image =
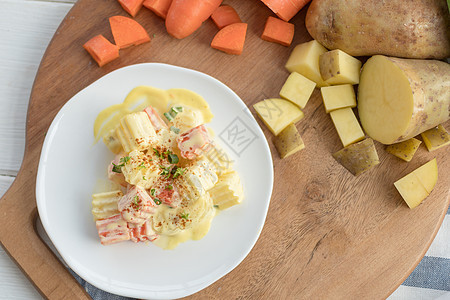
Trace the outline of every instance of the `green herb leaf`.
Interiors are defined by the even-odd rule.
[[[121,168],[123,165],[117,165],[113,163],[111,164],[113,165],[112,172],[118,173],[122,173]]]
[[[123,156],[120,160],[120,161],[122,164],[126,164],[130,159],[130,157],[128,156],[124,157]]]
[[[177,134],[179,134],[180,133],[180,129],[173,126],[171,126],[170,129],[171,131]]]
[[[185,213],[185,212],[181,214],[180,217],[187,220],[189,216],[189,213]]]
[[[133,198],[132,205],[135,210],[139,210],[139,196],[137,195]]]
[[[165,111],[164,115],[169,122],[173,120],[174,118],[170,113],[166,112]]]
[[[219,206],[217,205],[212,205],[216,208],[219,208]]]
[[[174,179],[180,176],[181,175],[183,175],[185,171],[185,169],[177,167],[173,169],[175,169],[175,173],[174,171],[173,176]]]
[[[143,176],[143,180],[148,180],[144,177],[146,176]]]
[[[156,198],[154,198],[154,201],[156,205],[160,205],[162,202],[160,199]]]
[[[172,190],[173,188],[173,186],[169,184],[170,185],[168,185],[164,188],[167,190]]]
[[[155,189],[151,189],[150,192],[152,196],[155,196]]]
[[[138,167],[138,169],[146,168],[146,165],[145,167],[144,162],[142,162]]]
[[[179,159],[177,155],[175,154],[170,154],[169,153],[168,158],[169,163],[173,164],[177,164],[179,161]]]
[[[161,155],[159,151],[157,150],[159,149],[153,148],[153,151],[157,157],[161,157]]]

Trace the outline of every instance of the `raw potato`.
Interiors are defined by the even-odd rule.
[[[289,72],[296,72],[302,75],[315,82],[318,87],[328,86],[329,84],[324,82],[321,76],[319,66],[319,57],[328,50],[316,41],[314,40],[309,42],[308,42],[297,45],[291,53],[289,58],[285,66]]]
[[[343,166],[354,175],[357,176],[362,173],[366,171],[379,163],[379,159],[372,139],[368,138],[362,141],[348,146],[344,148],[333,154],[333,157]]]
[[[429,129],[447,121],[450,117],[450,65],[442,61],[403,59],[377,55],[369,59],[363,67],[361,75],[358,93],[358,108],[360,121],[366,133],[372,138],[384,144],[392,144],[409,139]]]
[[[436,159],[433,159],[427,163],[405,176],[394,183],[394,185],[401,195],[409,207],[412,209],[416,207],[431,193],[437,182],[438,176],[438,169]]]
[[[323,54],[319,57],[319,66],[321,75],[323,79],[327,83],[332,85],[347,84],[359,84],[360,71],[362,63],[357,59],[338,49],[327,52]]]
[[[308,101],[315,88],[316,83],[310,80],[297,72],[292,72],[289,76],[282,88],[280,92],[281,97],[290,101],[297,105],[303,109]]]
[[[421,134],[422,138],[423,139],[426,146],[429,151],[433,151],[440,148],[450,144],[450,137],[448,133],[442,125],[441,123],[438,127],[430,129],[426,131]]]
[[[402,0],[379,1],[343,0],[314,0],[309,7],[306,17],[305,24],[308,31],[313,38],[330,50],[339,49],[353,56],[368,56],[378,54],[409,58],[445,58],[450,56],[450,19],[446,1],[442,0],[417,0],[406,2]]]
[[[421,143],[422,142],[414,138],[411,138],[411,139],[398,143],[387,146],[386,151],[403,160],[409,162],[413,157],[415,153],[419,147]]]
[[[282,159],[287,157],[305,148],[304,143],[296,127],[294,124],[291,124],[283,130],[279,135],[274,138],[274,144],[279,154]]]
[[[350,107],[344,108],[332,111],[330,115],[343,145],[345,147],[351,144],[362,140],[365,136],[351,108]]]
[[[295,105],[289,101],[282,99],[273,98],[271,99],[266,99],[255,104],[253,106],[256,111],[258,115],[265,124],[274,135],[277,135],[290,124],[297,122],[304,117],[303,112]]]
[[[331,111],[343,108],[349,107],[353,108],[356,107],[356,98],[354,90],[352,84],[347,84],[343,85],[339,85],[327,87],[321,87],[321,93],[325,109],[327,113],[331,112]]]

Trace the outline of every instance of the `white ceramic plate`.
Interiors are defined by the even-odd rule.
[[[221,82],[203,73],[170,65],[149,63],[129,66],[115,71],[105,76],[78,93],[64,105],[53,121],[46,136],[41,154],[37,178],[36,191],[37,205],[42,223],[48,235],[67,264],[84,279],[99,288],[112,293],[136,298],[161,299],[184,297],[205,288],[235,268],[248,254],[256,242],[264,224],[273,186],[273,172],[271,154],[266,140],[256,121],[238,96]],[[243,203],[222,212],[213,220],[210,231],[202,240],[183,243],[173,250],[163,250],[152,244],[125,242],[108,246],[101,246],[91,214],[91,195],[99,179],[106,178],[106,169],[113,156],[101,142],[94,144],[93,131],[94,120],[99,112],[110,105],[121,103],[129,92],[138,85],[148,85],[164,89],[175,88],[185,88],[196,92],[207,100],[215,117],[208,126],[214,130],[221,143],[235,162],[235,166],[241,177],[245,194]]]

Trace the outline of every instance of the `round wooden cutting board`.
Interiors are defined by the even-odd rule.
[[[381,164],[356,178],[334,160],[331,154],[342,148],[338,135],[322,104],[320,92],[316,89],[304,111],[306,117],[296,124],[306,146],[304,150],[284,160],[280,159],[272,143],[273,136],[259,120],[272,150],[275,174],[273,194],[265,225],[258,241],[246,259],[233,271],[207,288],[190,297],[201,299],[360,299],[384,299],[401,284],[421,260],[436,234],[449,205],[450,158],[445,148],[429,153],[422,144],[411,163],[404,162],[386,153],[382,144],[376,144]],[[284,65],[294,45],[311,40],[304,24],[306,8],[291,20],[296,30],[293,45],[289,47],[263,41],[260,37],[267,17],[274,14],[260,1],[224,0],[236,9],[243,21],[248,23],[247,37],[243,53],[239,56],[228,55],[211,48],[210,43],[217,29],[209,19],[193,35],[181,40],[174,39],[165,32],[164,21],[143,7],[135,19],[144,26],[152,38],[150,43],[122,50],[120,58],[100,69],[81,46],[98,33],[113,41],[107,18],[114,15],[127,15],[115,0],[79,0],[60,25],[44,56],[35,81],[28,110],[26,148],[22,167],[15,182],[0,202],[0,241],[6,250],[45,297],[56,299],[84,299],[88,296],[37,235],[34,226],[36,217],[35,186],[37,167],[42,144],[50,123],[63,104],[79,91],[107,73],[127,65],[146,62],[161,62],[189,68],[209,74],[226,84],[240,96],[254,114],[253,104],[265,98],[276,97],[288,74]],[[395,181],[436,156],[439,168],[439,180],[434,190],[422,205],[413,210],[409,209],[393,185]]]

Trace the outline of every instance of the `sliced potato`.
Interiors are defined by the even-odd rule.
[[[362,140],[365,136],[358,121],[351,108],[349,106],[348,108],[344,108],[332,111],[330,115],[343,145],[345,147],[351,144]]]
[[[283,130],[279,135],[274,138],[274,144],[282,159],[287,157],[299,151],[300,150],[305,148],[303,141],[295,125],[291,124]]]
[[[351,84],[345,84],[343,85],[339,85],[327,87],[323,87],[320,89],[325,109],[327,113],[331,112],[331,111],[343,108],[349,107],[353,108],[357,106],[355,92]]]
[[[265,124],[274,135],[277,135],[290,124],[298,121],[304,117],[303,112],[294,104],[287,100],[275,98],[266,99],[255,104],[253,106],[256,111],[258,115]]]
[[[411,138],[411,139],[398,143],[390,145],[386,147],[386,151],[391,154],[405,161],[410,162],[413,157],[415,153],[419,147],[421,143],[422,142],[414,138]]]
[[[348,146],[344,148],[333,154],[333,157],[343,166],[354,175],[357,176],[371,168],[379,163],[377,152],[372,139],[368,138],[362,141]]]
[[[436,127],[428,130],[422,133],[421,132],[422,139],[423,139],[426,146],[429,151],[433,151],[450,144],[450,137],[448,133],[442,125],[443,124],[441,124]]]
[[[319,62],[320,72],[323,79],[327,83],[332,85],[345,84],[358,84],[359,82],[360,71],[362,63],[357,59],[338,49],[330,51],[323,54],[319,57]]]
[[[316,41],[312,39],[312,41],[300,44],[295,47],[290,56],[285,66],[289,72],[296,72],[302,75],[315,82],[318,87],[327,86],[330,85],[322,79],[320,72],[319,63],[319,57],[328,50]]]
[[[292,72],[289,76],[282,88],[280,92],[280,97],[290,101],[297,105],[303,109],[311,96],[315,88],[316,83],[312,81],[300,74],[296,72]]]
[[[438,171],[436,159],[433,159],[407,175],[403,177],[394,183],[394,185],[401,195],[409,207],[412,209],[416,207],[430,194],[437,182],[438,176]]]

